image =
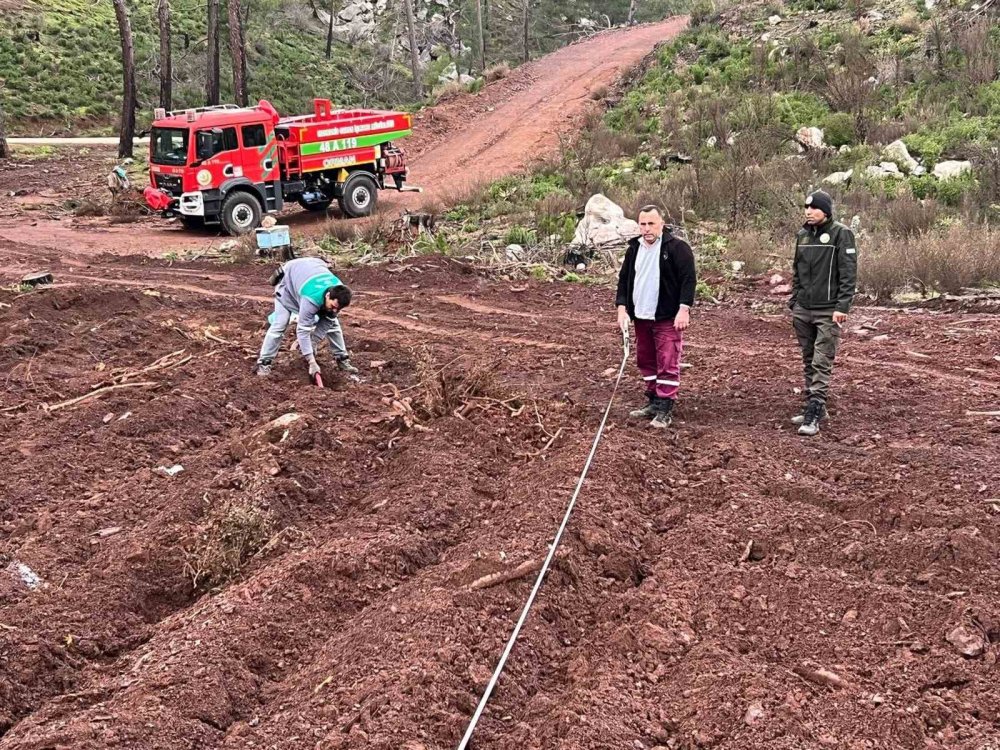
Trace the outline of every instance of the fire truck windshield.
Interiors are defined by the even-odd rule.
[[[156,164],[182,166],[186,165],[188,160],[189,130],[180,128],[161,128],[153,127],[151,134],[151,142],[152,146],[151,161]]]

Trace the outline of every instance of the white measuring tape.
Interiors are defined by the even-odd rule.
[[[470,740],[527,618],[530,609],[553,559],[569,520],[599,444],[630,353],[630,341],[627,327],[622,329],[623,355],[611,396],[608,403],[588,457],[563,518],[562,522],[549,548],[548,554],[537,577],[532,590],[481,699],[457,750],[465,750]]]

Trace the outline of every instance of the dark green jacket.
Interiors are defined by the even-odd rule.
[[[806,225],[797,233],[794,261],[793,287],[790,308],[797,304],[806,309],[824,309],[831,308],[843,313],[849,312],[856,289],[857,269],[857,250],[855,237],[851,229],[831,219],[824,224],[816,227]]]

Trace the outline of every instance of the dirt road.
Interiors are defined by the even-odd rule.
[[[637,63],[659,43],[677,34],[684,26],[684,20],[669,21],[602,33],[515,70],[510,76],[485,88],[479,95],[459,97],[418,114],[414,136],[403,143],[413,155],[411,182],[426,189],[424,195],[382,193],[383,210],[391,213],[436,198],[445,198],[466,184],[522,170],[534,160],[557,147],[559,136],[571,131],[575,120],[592,105],[590,92],[613,83],[624,69]],[[79,199],[94,191],[103,191],[106,174],[114,164],[113,153],[96,145],[83,159],[70,153],[59,161],[0,167],[0,194],[18,210],[0,215],[0,238],[36,246],[58,248],[68,252],[90,254],[106,252],[160,255],[174,249],[208,245],[216,238],[206,233],[191,233],[157,219],[112,227],[106,219],[81,219],[63,215],[53,218],[51,208],[70,198]],[[298,231],[321,232],[325,220],[295,207],[283,218]],[[26,189],[26,195],[10,197],[8,192]]]

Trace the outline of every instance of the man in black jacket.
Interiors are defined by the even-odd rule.
[[[635,322],[637,364],[646,386],[647,405],[631,412],[630,416],[637,419],[649,418],[652,427],[664,429],[671,425],[671,416],[680,384],[680,366],[683,343],[683,332],[688,326],[696,288],[696,273],[693,252],[688,244],[671,233],[665,226],[662,214],[656,206],[647,206],[640,210],[638,220],[641,236],[630,241],[620,270],[616,300],[619,327],[626,331],[630,319]]]
[[[847,319],[856,289],[857,263],[857,249],[855,237],[851,229],[835,221],[832,197],[818,190],[807,197],[805,203],[805,224],[797,234],[794,263],[793,290],[789,305],[793,312],[793,325],[803,354],[806,402],[803,414],[792,419],[793,423],[800,425],[799,434],[812,437],[819,432],[819,423],[826,415],[826,404],[841,327]]]

